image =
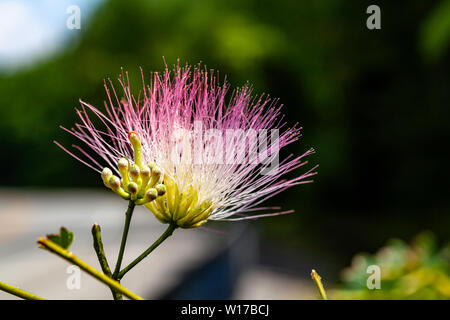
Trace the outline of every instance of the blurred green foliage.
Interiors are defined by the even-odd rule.
[[[342,0],[299,1],[239,0],[217,1],[154,0],[106,1],[93,16],[83,18],[81,31],[68,30],[72,36],[64,51],[33,67],[13,74],[0,74],[0,136],[3,155],[0,160],[3,169],[0,185],[36,187],[103,187],[98,175],[57,148],[51,141],[56,140],[67,146],[79,142],[57,127],[61,125],[70,128],[76,120],[74,111],[80,98],[100,108],[106,99],[102,80],[110,77],[115,83],[122,67],[129,72],[134,93],[140,90],[140,66],[146,74],[164,69],[163,56],[170,66],[178,60],[194,64],[201,61],[227,78],[235,88],[249,81],[254,87],[255,94],[266,92],[280,99],[289,123],[299,122],[304,128],[302,140],[285,152],[298,154],[313,146],[319,152],[308,160],[312,164],[321,164],[314,183],[287,190],[268,203],[297,211],[293,215],[258,221],[270,235],[297,249],[305,249],[329,257],[328,265],[336,266],[336,271],[357,251],[376,248],[387,238],[394,236],[408,237],[427,227],[443,237],[448,237],[450,203],[448,195],[449,159],[445,141],[449,141],[450,57],[448,48],[450,15],[448,1],[409,1],[407,5],[393,1],[380,1],[382,30],[367,30],[366,25],[368,1],[355,2]]]
[[[425,58],[431,60],[438,60],[445,52],[447,50],[450,43],[450,0],[443,1],[432,10],[422,27],[422,33],[420,37],[421,47]]]
[[[450,243],[439,249],[434,235],[428,231],[420,234],[412,241],[411,245],[397,239],[392,240],[374,255],[362,254],[355,256],[350,267],[343,270],[342,275],[344,283],[341,288],[331,293],[332,299],[350,299],[354,300],[381,299],[387,300],[402,299],[450,299]],[[372,265],[379,266],[381,278],[380,289],[369,289],[366,284],[369,275],[366,270]]]

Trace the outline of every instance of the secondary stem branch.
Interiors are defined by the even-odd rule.
[[[311,273],[311,276],[316,285],[323,300],[327,300],[327,295],[322,283],[321,278],[317,272],[313,269]]]
[[[28,300],[45,300],[45,299],[25,291],[2,282],[0,282],[0,290],[21,298]]]
[[[104,274],[111,278],[112,278],[112,273],[109,266],[104,249],[101,236],[101,230],[100,226],[96,223],[92,226],[93,245],[96,253],[101,267]],[[119,292],[110,288],[113,296],[115,300],[121,300],[123,295]]]
[[[121,245],[119,251],[118,257],[113,275],[113,278],[117,280],[118,279],[118,275],[120,271],[122,261],[126,244],[129,229],[133,212],[134,210],[135,205],[134,201],[130,200],[127,211],[126,212],[125,223],[122,236]]]
[[[142,298],[124,287],[120,285],[120,283],[112,279],[101,272],[92,267],[80,259],[71,252],[62,248],[58,245],[47,239],[40,237],[38,240],[38,242],[42,247],[59,256],[69,262],[76,265],[89,274],[95,278],[109,286],[111,288],[121,293],[131,299],[136,300],[143,300]]]
[[[119,273],[117,278],[120,279],[129,271],[142,260],[147,256],[155,249],[166,239],[170,236],[171,236],[173,232],[177,227],[177,225],[173,223],[171,223],[163,234],[146,250],[137,258],[126,267]]]

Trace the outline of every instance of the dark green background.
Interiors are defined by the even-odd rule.
[[[164,69],[163,55],[170,66],[178,59],[193,64],[200,61],[226,75],[233,86],[241,86],[247,81],[253,84],[256,93],[266,92],[281,99],[289,123],[300,122],[304,129],[302,139],[287,151],[298,154],[313,146],[318,154],[309,157],[310,165],[320,164],[314,183],[290,189],[270,202],[286,209],[294,208],[297,212],[289,216],[261,220],[255,223],[267,232],[265,239],[279,241],[289,248],[323,256],[337,269],[348,264],[350,257],[359,250],[373,251],[392,237],[408,239],[421,230],[430,229],[442,240],[449,240],[449,139],[450,57],[449,52],[450,24],[450,1],[381,1],[375,2],[334,0],[308,1],[207,1],[119,1],[106,1],[92,16],[83,18],[81,31],[73,31],[73,38],[62,53],[30,69],[10,75],[0,74],[1,185],[39,188],[72,187],[102,187],[99,176],[51,144],[54,139],[68,146],[76,140],[59,129],[59,124],[70,128],[76,119],[74,110],[80,98],[100,108],[106,98],[103,86],[103,78],[117,79],[122,67],[130,73],[135,93],[139,90],[140,66],[147,73]],[[369,4],[378,4],[381,8],[382,30],[366,29],[366,9]]]

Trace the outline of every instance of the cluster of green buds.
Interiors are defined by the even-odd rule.
[[[137,133],[132,130],[129,134],[129,139],[134,151],[134,164],[124,157],[119,160],[117,166],[121,176],[120,178],[113,174],[112,170],[108,168],[104,168],[101,174],[102,179],[105,185],[126,200],[132,200],[138,205],[146,204],[156,199],[157,197],[162,196],[166,193],[166,187],[160,183],[162,178],[162,169],[152,162],[144,165],[142,158],[141,142]]]

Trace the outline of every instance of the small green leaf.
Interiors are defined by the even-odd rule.
[[[73,233],[66,228],[65,227],[61,227],[60,229],[60,233],[58,234],[48,234],[46,238],[65,249],[69,249],[69,248],[73,241],[74,235]]]

